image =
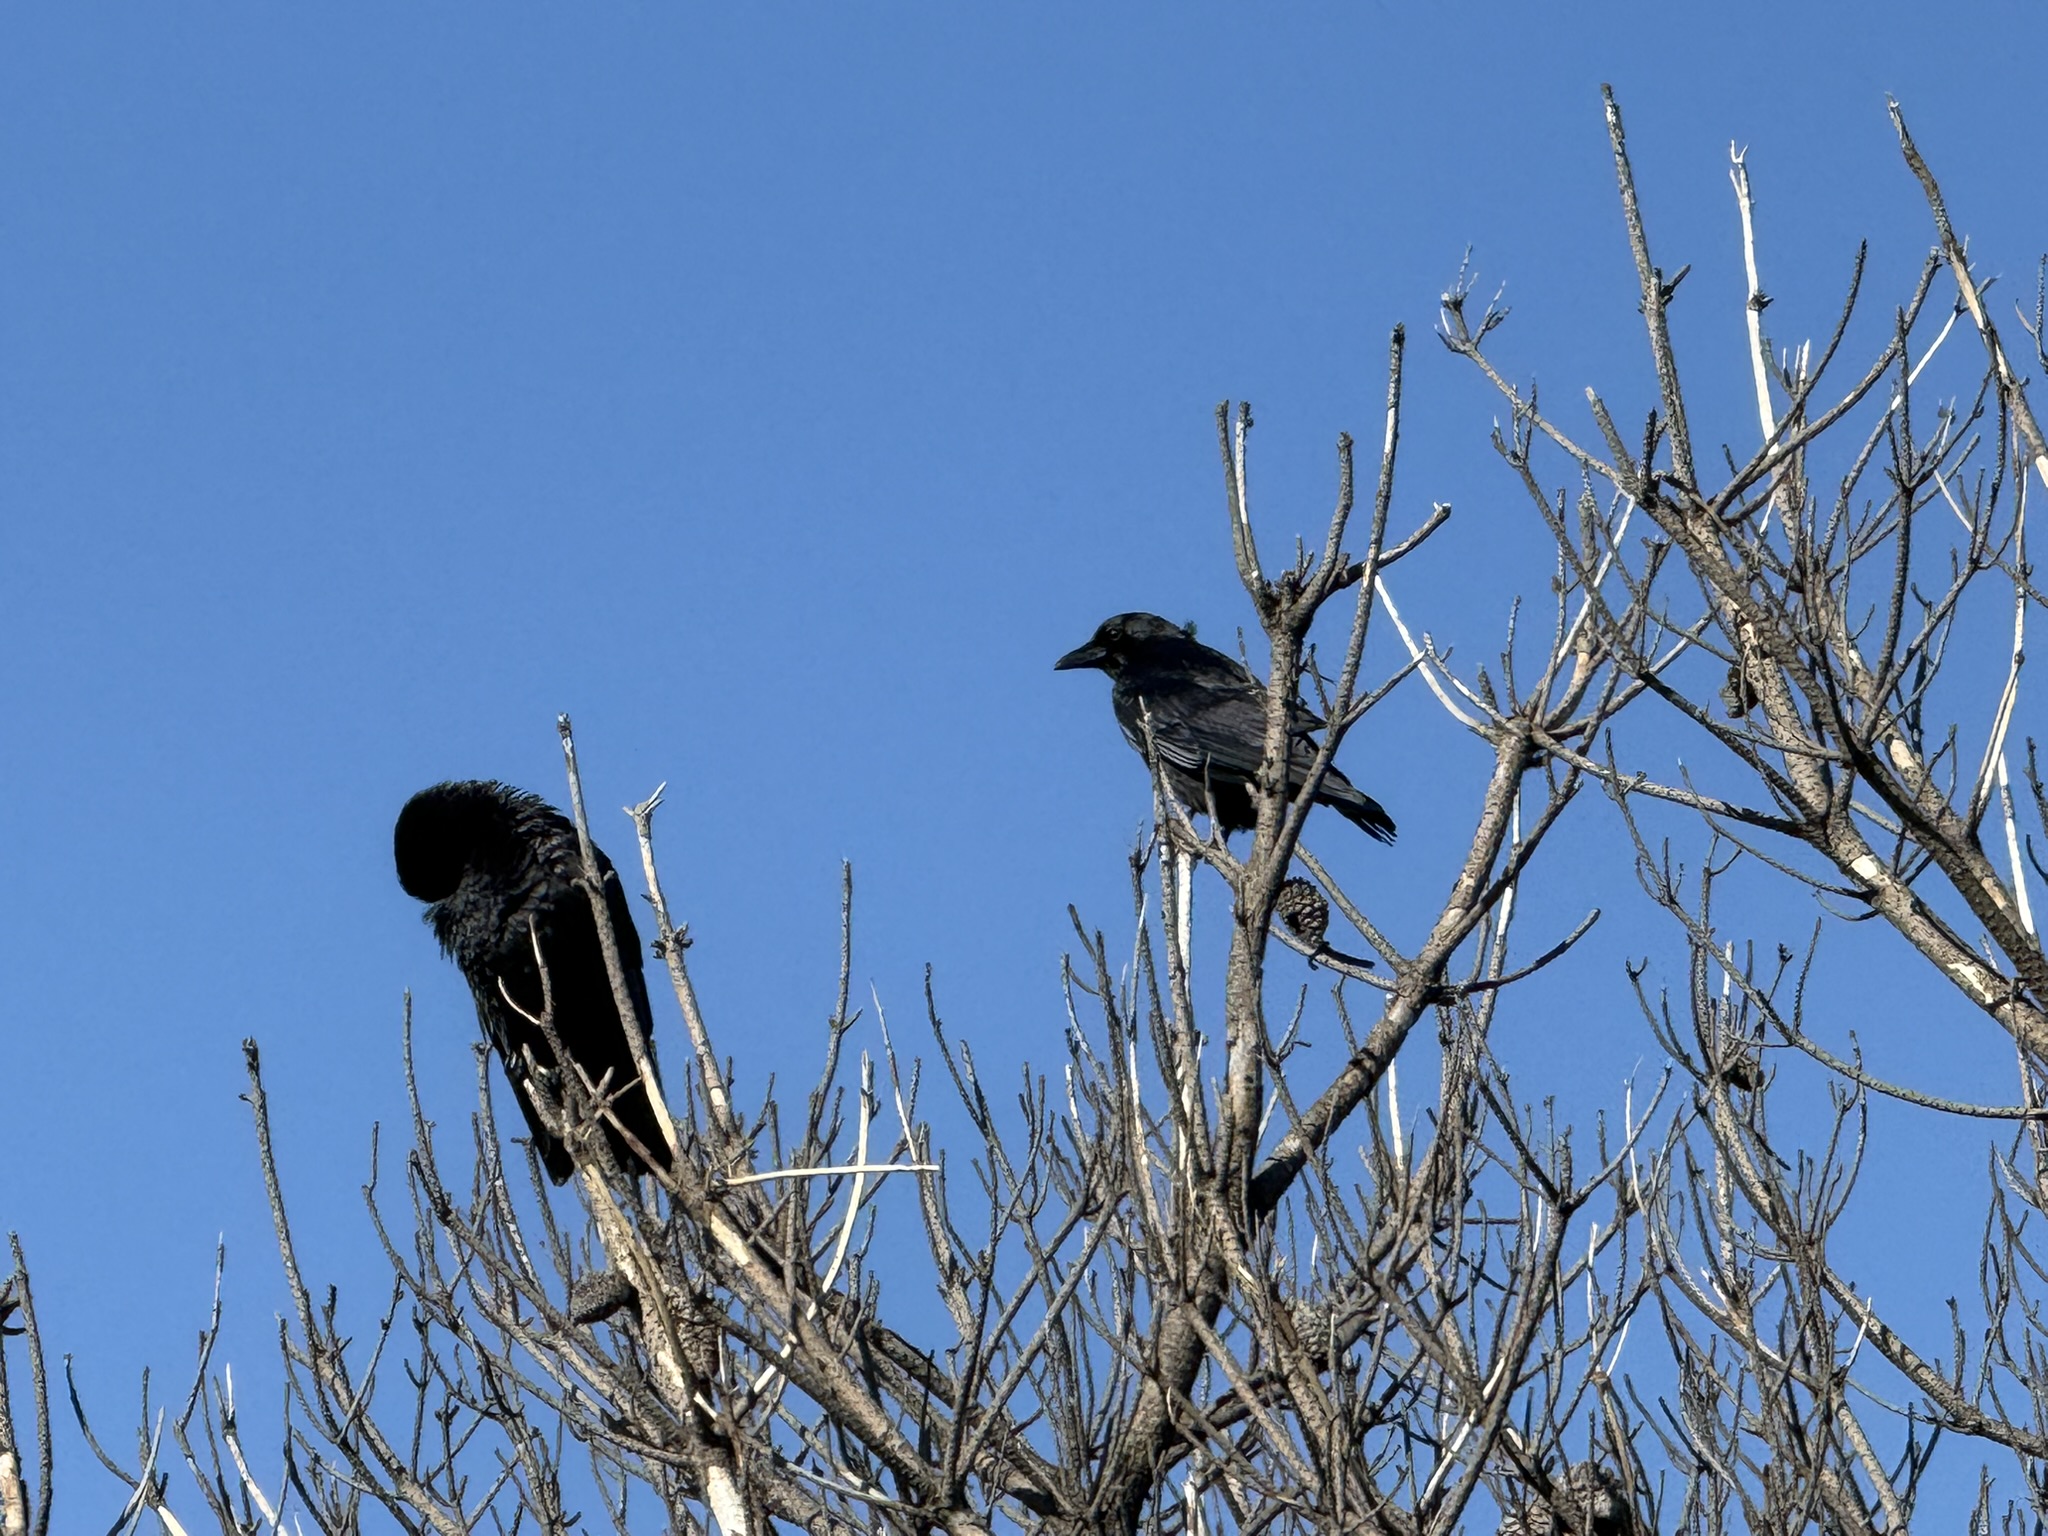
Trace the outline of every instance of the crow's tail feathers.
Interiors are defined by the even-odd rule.
[[[1397,830],[1395,822],[1381,806],[1369,796],[1355,790],[1353,799],[1333,799],[1330,803],[1351,822],[1377,841],[1390,845],[1396,840]]]

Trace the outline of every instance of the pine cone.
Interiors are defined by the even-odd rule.
[[[1585,1536],[1627,1536],[1634,1528],[1633,1514],[1626,1499],[1626,1491],[1619,1477],[1611,1469],[1585,1460],[1571,1467],[1565,1481],[1570,1503],[1569,1512],[1577,1529]]]
[[[1728,667],[1727,679],[1719,693],[1726,715],[1732,719],[1743,718],[1760,704],[1760,696],[1746,668],[1739,663]]]
[[[589,1325],[604,1321],[626,1308],[639,1306],[637,1292],[624,1274],[614,1269],[584,1274],[570,1286],[568,1309],[572,1322]]]
[[[692,1292],[677,1311],[676,1322],[679,1339],[690,1367],[699,1377],[715,1381],[719,1375],[719,1348],[723,1332],[719,1315],[713,1311],[702,1293]]]
[[[1622,1482],[1612,1470],[1587,1460],[1570,1467],[1558,1492],[1567,1516],[1561,1521],[1548,1500],[1532,1495],[1522,1502],[1503,1509],[1496,1536],[1563,1536],[1568,1524],[1580,1536],[1634,1536],[1635,1522]]]
[[[1754,1047],[1733,1047],[1720,1064],[1720,1076],[1734,1088],[1745,1091],[1754,1091],[1764,1081],[1760,1056]]]
[[[1291,933],[1312,946],[1320,946],[1325,942],[1329,921],[1329,909],[1327,901],[1313,883],[1301,877],[1291,877],[1282,884],[1276,900],[1275,911]]]

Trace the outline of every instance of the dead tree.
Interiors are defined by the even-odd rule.
[[[878,1018],[876,1048],[850,1060],[851,883],[841,981],[819,1082],[797,1114],[773,1099],[740,1116],[654,866],[653,799],[634,810],[657,935],[693,1049],[668,1098],[678,1155],[659,1185],[586,1166],[579,1219],[564,1226],[534,1168],[506,1170],[480,1061],[478,1114],[459,1186],[422,1114],[405,1165],[411,1232],[394,1235],[372,1197],[399,1289],[375,1336],[351,1338],[299,1275],[253,1047],[250,1088],[290,1286],[295,1488],[336,1529],[368,1498],[414,1528],[457,1531],[515,1508],[547,1530],[568,1528],[574,1485],[625,1530],[645,1501],[674,1527],[1042,1531],[1450,1529],[1484,1490],[1510,1485],[1574,1518],[1557,1446],[1568,1425],[1594,1426],[1576,1458],[1629,1509],[1647,1498],[1602,1361],[1651,1288],[1628,1230],[1628,1162],[1655,1104],[1584,1162],[1569,1136],[1525,1118],[1486,1045],[1498,1001],[1518,978],[1565,955],[1591,918],[1519,961],[1510,942],[1515,895],[1585,777],[1541,742],[1592,738],[1642,690],[1586,643],[1587,602],[1562,594],[1552,647],[1532,679],[1443,694],[1492,766],[1465,857],[1413,950],[1399,947],[1301,843],[1306,809],[1337,745],[1402,678],[1450,676],[1420,647],[1369,687],[1361,664],[1390,570],[1425,547],[1448,508],[1391,539],[1404,337],[1390,347],[1384,439],[1364,518],[1355,520],[1351,442],[1339,442],[1337,505],[1318,548],[1269,571],[1249,517],[1248,411],[1218,412],[1228,514],[1238,567],[1272,653],[1266,747],[1250,844],[1235,850],[1161,790],[1157,847],[1134,854],[1131,965],[1077,918],[1065,1061],[1000,1107],[928,992],[933,1057],[975,1133],[967,1184],[918,1111],[923,1079]],[[1293,1024],[1269,1020],[1267,961],[1276,934],[1336,979],[1328,1020],[1349,1042],[1336,1070],[1312,1080]],[[1218,872],[1230,915],[1223,997],[1214,1020],[1195,1002],[1186,965],[1184,884],[1198,864]],[[1429,1126],[1402,1123],[1393,1063],[1425,1022],[1440,1060]],[[1306,679],[1329,722],[1314,769],[1288,796],[1289,706]],[[918,1282],[936,1285],[947,1321],[938,1333],[903,1322]],[[927,1265],[877,1258],[876,1237],[921,1226]],[[1319,616],[1347,604],[1333,667],[1318,667],[1310,638]],[[1344,1132],[1368,1147],[1368,1181],[1338,1170]],[[403,1350],[409,1391],[387,1419],[389,1353]],[[567,1120],[597,1112],[598,1085],[584,1084],[559,1109]],[[561,1430],[586,1458],[571,1478]],[[1330,942],[1331,913],[1356,937]]]
[[[475,1120],[452,1146],[417,1107],[398,1170],[373,1169],[369,1206],[395,1285],[368,1325],[302,1274],[254,1043],[249,1094],[292,1306],[281,1326],[290,1396],[278,1474],[247,1466],[228,1378],[210,1379],[211,1329],[167,1454],[147,1404],[134,1460],[99,1453],[132,1493],[121,1520],[203,1506],[223,1531],[405,1529],[932,1531],[1534,1533],[1904,1531],[1936,1443],[1972,1442],[1987,1467],[1977,1519],[2023,1520],[2048,1489],[2048,1383],[2028,1220],[2048,1216],[2048,976],[2021,867],[2020,803],[2048,829],[2031,740],[2016,796],[2008,763],[2033,586],[2024,548],[2028,472],[2048,478],[2048,446],[1933,179],[1897,123],[1940,241],[1881,343],[1839,382],[1862,266],[1829,342],[1778,354],[1768,338],[1747,166],[1734,162],[1759,444],[1714,466],[1696,450],[1669,316],[1682,279],[1654,260],[1617,108],[1607,115],[1657,392],[1633,414],[1589,391],[1583,432],[1506,377],[1487,348],[1506,315],[1459,283],[1443,298],[1441,339],[1507,402],[1495,448],[1556,547],[1541,622],[1518,609],[1494,664],[1457,666],[1396,608],[1393,587],[1421,594],[1448,506],[1413,514],[1395,488],[1406,337],[1392,334],[1378,456],[1357,496],[1351,440],[1338,442],[1335,505],[1317,538],[1274,563],[1252,512],[1249,409],[1218,409],[1228,537],[1269,664],[1256,825],[1234,848],[1155,776],[1156,835],[1131,855],[1131,920],[1115,937],[1075,916],[1062,1059],[998,1089],[927,986],[919,1044],[851,1008],[852,879],[846,876],[840,979],[810,1094],[741,1107],[725,1066],[735,1024],[706,1017],[654,861],[655,794],[628,814],[688,1050],[669,1054],[667,1174],[629,1180],[594,1135],[608,1085],[567,1081],[554,1112],[588,1159],[567,1191],[552,1191],[531,1153],[507,1160],[480,1048]],[[1598,914],[1524,936],[1562,829],[1611,816],[1635,846],[1641,897],[1669,918],[1689,983],[1675,999],[1634,975],[1648,1026],[1673,1063],[1662,1081],[1616,1089],[1618,1116],[1577,1132],[1532,1109],[1491,1048],[1531,973],[1567,962]],[[2011,1127],[1994,1163],[1978,1338],[1913,1342],[1830,1257],[1873,1093]],[[2015,1105],[1959,1105],[1875,1076],[1808,1029],[1811,941],[1761,942],[1714,900],[1736,862],[1892,932],[1901,962],[1932,965],[1964,1014],[2002,1031],[2020,1062]],[[1388,914],[1343,888],[1304,840],[1310,803],[1339,745],[1397,685],[1430,691],[1444,740],[1485,767],[1465,850],[1431,911]],[[0,1375],[0,1536],[47,1522],[49,1472],[31,1501]],[[1979,700],[1950,660],[1975,621],[2009,629],[2001,685]],[[1770,1115],[1787,1062],[1836,1086],[1832,1121]],[[1225,918],[1219,994],[1198,997],[1186,958],[1196,909]],[[1739,791],[1712,791],[1667,766],[1685,734],[1712,742]],[[566,719],[561,730],[594,911],[609,926]],[[1327,721],[1313,770],[1289,787],[1303,691]],[[1955,364],[1974,331],[1984,363],[1930,404],[1923,369]],[[1331,990],[1285,997],[1276,943],[1309,959]],[[970,1132],[947,1147],[925,1109],[932,1075]],[[2022,1496],[1993,1504],[1991,1453],[2018,1457]],[[1899,1412],[1868,1395],[1872,1361],[1915,1399]],[[0,1307],[34,1319],[21,1266]]]
[[[1759,432],[1753,449],[1698,453],[1670,318],[1681,280],[1654,257],[1616,104],[1608,94],[1607,119],[1658,396],[1628,435],[1599,393],[1587,391],[1583,433],[1502,376],[1485,347],[1503,312],[1470,316],[1464,284],[1445,298],[1445,341],[1499,389],[1513,422],[1496,444],[1555,539],[1563,580],[1597,592],[1611,572],[1628,605],[1596,597],[1586,640],[1603,664],[1658,701],[1660,723],[1691,739],[1713,744],[1719,793],[1661,766],[1641,735],[1624,742],[1539,735],[1538,746],[1605,789],[1633,838],[1643,891],[1675,921],[1691,962],[1681,998],[1641,991],[1646,1018],[1693,1086],[1643,1189],[1646,1249],[1677,1380],[1647,1419],[1681,1492],[1666,1517],[1674,1530],[1905,1530],[1937,1439],[1971,1440],[1983,1468],[1976,1529],[1990,1529],[1993,1457],[2016,1456],[2025,1494],[2002,1507],[2007,1522],[2041,1518],[2048,1422],[2028,1213],[2048,1215],[2048,1146],[2042,1122],[2048,971],[2031,910],[2013,779],[2023,777],[2027,813],[2048,828],[2032,738],[2019,776],[2011,772],[2027,616],[2042,600],[2025,553],[2030,478],[2048,485],[2048,452],[2015,361],[1932,175],[1893,105],[1897,141],[1933,216],[1936,246],[1869,356],[1848,360],[1865,262],[1857,250],[1843,308],[1823,346],[1772,347],[1750,176],[1741,152],[1730,169],[1746,257],[1748,362]],[[1914,1341],[1868,1299],[1872,1278],[1839,1270],[1827,1241],[1853,1196],[1872,1094],[1900,1099],[1930,1116],[2004,1119],[2016,1137],[1994,1156],[1979,1315]],[[1886,925],[1898,966],[1926,965],[1952,992],[1952,1025],[1975,1020],[2011,1042],[2020,1083],[2011,1106],[1966,1105],[1879,1078],[1814,1036],[1810,966],[1827,929],[1856,920]],[[1714,900],[1738,865],[1814,896],[1813,927],[1761,938]],[[1788,1058],[1823,1073],[1835,1089],[1832,1118],[1773,1119],[1770,1090]],[[1661,807],[1697,816],[1692,872],[1646,822]],[[2041,358],[2040,298],[2018,321]],[[1560,463],[1577,495],[1546,483],[1540,463]]]

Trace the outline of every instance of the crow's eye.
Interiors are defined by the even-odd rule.
[[[1112,626],[1107,632],[1106,638],[1111,641],[1121,641],[1124,637],[1124,629],[1120,626]]]

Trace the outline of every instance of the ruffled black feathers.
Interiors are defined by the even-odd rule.
[[[560,1103],[560,1067],[538,1022],[551,993],[555,1031],[568,1055],[592,1084],[604,1085],[619,1122],[659,1166],[667,1166],[666,1145],[645,1090],[640,1085],[612,989],[591,904],[579,882],[581,860],[574,824],[535,795],[490,780],[441,783],[414,796],[400,813],[393,838],[398,880],[407,893],[430,904],[425,915],[441,945],[469,982],[484,1033],[499,1057],[549,1176],[559,1185],[574,1171],[570,1150],[548,1128],[535,1106],[535,1095]],[[641,969],[641,947],[626,898],[604,853],[597,852],[611,924],[639,1028],[652,1060],[651,1015]],[[605,1129],[613,1156],[630,1175],[647,1164],[609,1124]]]

